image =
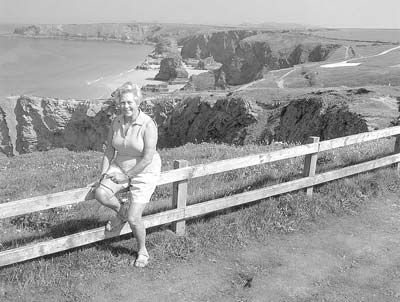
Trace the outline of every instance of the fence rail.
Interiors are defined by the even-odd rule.
[[[320,142],[318,137],[310,138],[311,142],[307,144],[271,152],[191,166],[185,161],[177,161],[173,164],[175,169],[163,172],[157,185],[173,183],[173,195],[172,202],[174,209],[143,217],[146,228],[172,223],[173,230],[179,235],[185,234],[185,220],[195,217],[289,192],[306,188],[308,195],[312,195],[312,186],[394,164],[399,165],[400,159],[400,126],[380,130],[348,136]],[[262,164],[306,155],[303,176],[302,178],[222,198],[212,200],[192,205],[187,205],[187,183],[190,179]],[[105,232],[103,227],[98,228],[42,242],[32,244],[0,252],[0,267],[100,241],[109,238],[116,237],[131,232],[128,223],[119,232]],[[318,153],[320,152],[396,135],[396,142],[394,148],[394,154],[382,158],[319,174],[315,174]],[[89,187],[77,189],[0,204],[0,219],[82,202],[94,198]]]

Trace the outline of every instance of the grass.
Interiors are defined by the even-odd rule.
[[[325,68],[313,66],[310,69],[317,72],[315,84],[312,87],[338,87],[342,86],[353,87],[357,87],[365,85],[383,85],[400,86],[400,76],[397,68],[393,67],[381,66],[389,63],[384,61],[381,63],[376,63],[377,59],[375,59],[370,63],[362,64],[358,66],[348,67]],[[298,88],[311,86],[301,73],[301,68],[297,70],[286,77],[284,85],[288,88]]]
[[[342,47],[333,52],[327,60],[323,62],[310,62],[293,67],[294,71],[287,75],[284,79],[284,87],[288,89],[283,90],[300,89],[304,88],[335,87],[346,86],[350,87],[380,85],[400,86],[400,80],[399,67],[393,67],[400,64],[399,55],[399,50],[395,50],[381,56],[370,57],[397,46],[392,45],[357,43],[350,44],[355,51],[356,55],[359,59],[349,57],[345,60],[345,48]],[[290,70],[281,70],[279,71],[271,71],[264,74],[264,80],[255,83],[251,88],[268,89],[272,91],[277,85],[277,81]],[[352,60],[349,62],[362,62],[360,66],[346,67],[324,68],[318,66],[330,63],[340,62],[346,60]],[[315,80],[311,82],[305,77],[304,71],[306,68],[310,73],[317,72]],[[255,94],[251,90],[245,93]]]
[[[369,196],[381,194],[386,190],[399,190],[399,177],[393,169],[388,168],[336,181],[316,187],[312,198],[307,197],[303,191],[287,194],[188,221],[186,236],[178,237],[163,227],[149,229],[148,246],[155,264],[170,260],[183,260],[221,250],[241,247],[253,240],[263,241],[271,232],[288,233],[305,229],[327,215],[350,215],[358,211]],[[54,293],[61,294],[67,301],[85,297],[84,283],[106,272],[112,272],[123,269],[132,259],[132,253],[136,248],[129,234],[119,238],[40,258],[0,269],[0,288],[10,297],[27,297],[33,292],[50,296]],[[95,180],[99,172],[101,153],[91,152],[75,153],[62,149],[39,153],[35,153],[4,159],[0,162],[1,176],[0,201],[7,201],[79,187]],[[102,225],[111,213],[92,200],[72,207],[63,207],[10,219],[3,220],[0,230],[0,249],[4,250],[28,243],[57,237]],[[225,196],[301,177],[303,162],[301,157],[190,180],[188,193],[190,204]],[[232,146],[203,143],[186,145],[179,148],[160,150],[164,170],[172,169],[173,159],[186,159],[192,164],[204,163],[289,147],[285,144]],[[377,141],[321,153],[318,160],[318,172],[339,168],[392,153],[394,142],[391,138]],[[170,208],[172,192],[171,184],[157,188],[147,214]]]

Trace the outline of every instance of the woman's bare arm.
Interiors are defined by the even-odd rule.
[[[113,146],[112,145],[113,132],[113,128],[112,124],[108,132],[106,143],[106,147],[102,161],[101,171],[101,175],[103,175],[108,169],[113,158],[115,154],[115,150]]]

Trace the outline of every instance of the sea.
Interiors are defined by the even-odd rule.
[[[87,41],[47,39],[40,39],[6,36],[0,36],[0,98],[12,95],[32,95],[64,99],[81,99],[79,100],[106,98],[110,96],[112,92],[126,81],[130,80],[143,85],[146,81],[147,74],[134,69],[153,51],[153,46],[147,45],[130,44],[115,42]]]

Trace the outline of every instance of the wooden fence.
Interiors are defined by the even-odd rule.
[[[400,126],[333,139],[320,142],[318,137],[311,137],[308,144],[293,147],[276,151],[192,166],[188,166],[188,162],[183,160],[174,162],[174,170],[165,171],[161,175],[158,185],[173,183],[173,209],[142,217],[146,228],[172,223],[173,230],[179,235],[183,235],[185,231],[185,220],[202,215],[248,203],[273,196],[305,188],[308,195],[312,195],[313,186],[378,168],[394,164],[399,168],[400,156]],[[303,178],[269,186],[259,189],[187,206],[187,190],[188,180],[195,178],[252,166],[273,162],[305,155]],[[0,252],[0,267],[89,244],[131,232],[129,225],[125,225],[119,232],[105,232],[104,227],[97,228],[54,239],[7,250]],[[339,169],[315,175],[318,153],[324,151],[392,136],[396,136],[393,154],[385,157]],[[94,198],[89,187],[77,189],[4,203],[0,203],[0,219],[82,202]]]

